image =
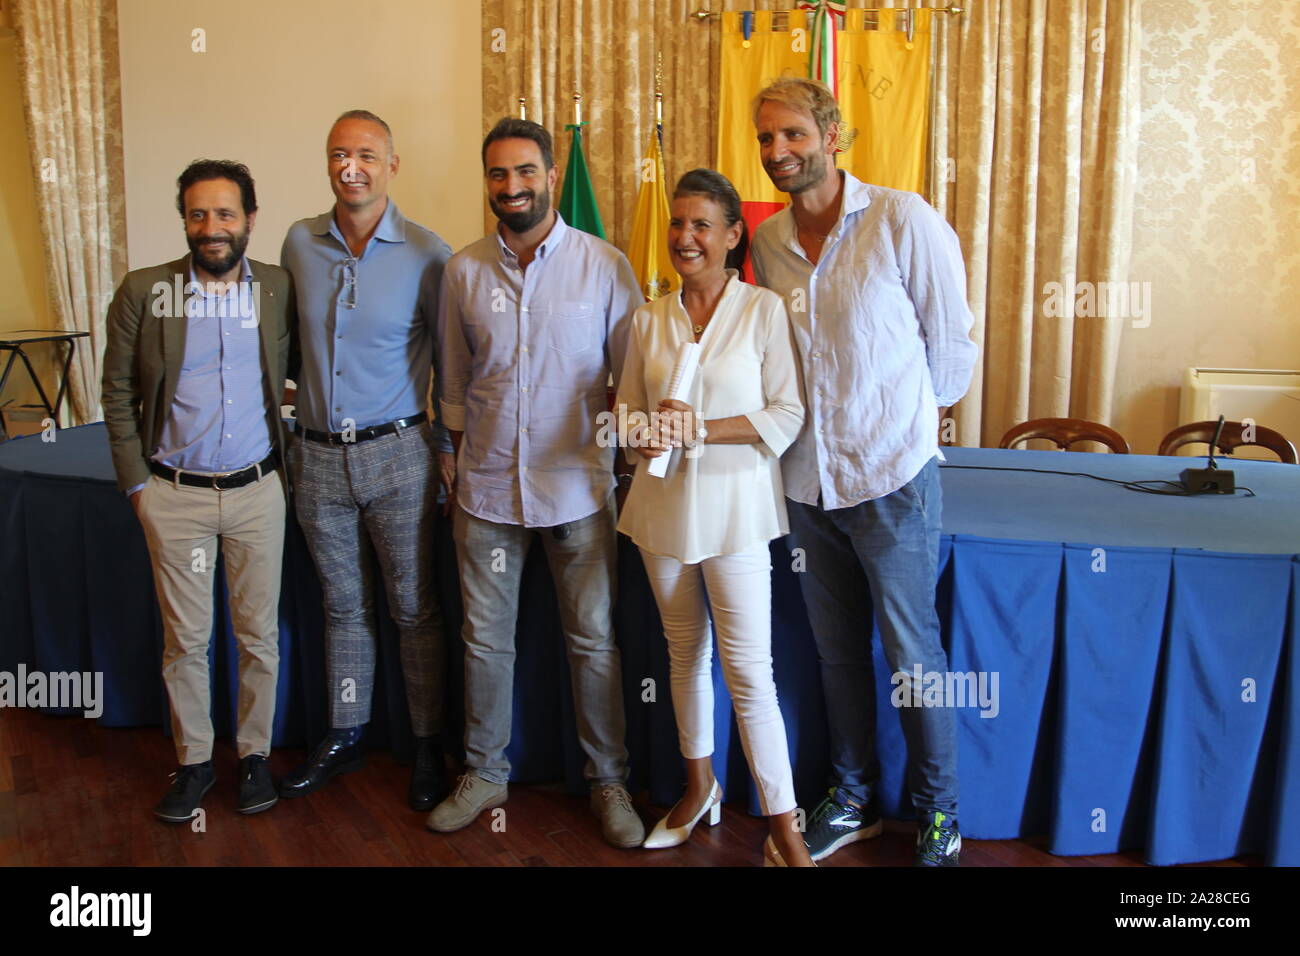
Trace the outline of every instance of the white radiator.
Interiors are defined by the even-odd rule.
[[[1179,424],[1201,421],[1216,421],[1220,413],[1230,421],[1252,419],[1257,426],[1264,426],[1280,432],[1294,444],[1300,445],[1300,371],[1291,370],[1218,369],[1193,367],[1187,369],[1180,400]],[[1237,457],[1277,460],[1266,448],[1242,447],[1233,454]],[[1207,448],[1199,443],[1181,448],[1179,454],[1204,455]]]

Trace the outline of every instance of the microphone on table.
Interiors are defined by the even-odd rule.
[[[1201,494],[1235,494],[1235,475],[1233,471],[1220,469],[1215,461],[1215,450],[1225,424],[1225,417],[1221,414],[1209,446],[1208,463],[1205,469],[1186,469],[1181,472],[1181,481],[1188,494],[1196,495]]]

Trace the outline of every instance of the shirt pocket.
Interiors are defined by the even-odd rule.
[[[551,349],[563,355],[577,355],[602,346],[604,338],[598,325],[595,309],[591,303],[569,301],[552,303],[548,308],[545,316],[546,328],[546,340]]]

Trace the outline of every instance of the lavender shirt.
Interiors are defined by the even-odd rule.
[[[555,224],[525,271],[497,233],[474,242],[451,258],[444,271],[439,314],[441,409],[446,428],[464,432],[458,463],[458,501],[469,514],[493,522],[534,527],[549,527],[587,517],[603,507],[613,486],[614,448],[597,445],[598,415],[607,409],[607,381],[621,371],[631,313],[644,302],[628,260],[608,242],[567,226],[557,212]]]

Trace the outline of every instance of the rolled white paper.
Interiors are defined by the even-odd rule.
[[[666,398],[679,401],[683,401],[690,391],[699,363],[700,346],[694,342],[684,341],[679,346],[674,368],[668,384]],[[647,470],[650,475],[661,478],[665,476],[672,453],[670,448],[660,456],[649,461]]]

